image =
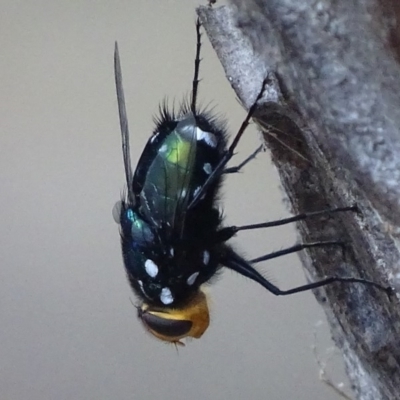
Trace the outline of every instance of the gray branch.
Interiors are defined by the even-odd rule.
[[[220,8],[200,7],[198,13],[214,48],[237,95],[247,109],[252,104],[266,75],[268,79],[262,105],[255,116],[279,173],[291,210],[294,214],[356,204],[360,211],[333,214],[325,218],[311,218],[297,225],[302,242],[339,239],[347,242],[345,253],[338,249],[321,249],[304,252],[301,257],[309,278],[313,281],[332,275],[360,277],[400,289],[399,224],[400,220],[400,110],[399,29],[397,25],[400,9],[396,2],[372,0],[339,1],[335,0],[232,0],[235,5]],[[359,284],[334,284],[314,292],[325,308],[336,345],[343,350],[347,371],[356,397],[363,400],[400,399],[400,326],[398,297],[389,299],[384,292]]]

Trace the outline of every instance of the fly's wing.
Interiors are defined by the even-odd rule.
[[[195,165],[197,145],[196,138],[196,122],[193,114],[189,114],[185,119],[179,122],[174,130],[168,134],[160,144],[156,155],[148,169],[142,190],[140,194],[141,211],[147,220],[152,222],[155,226],[166,229],[170,232],[181,233],[185,222],[185,216],[190,198],[193,194],[192,179]]]
[[[128,200],[130,204],[134,204],[134,195],[132,191],[133,174],[132,173],[130,154],[128,122],[126,112],[124,93],[122,83],[122,75],[119,56],[118,45],[115,41],[114,60],[114,67],[116,87],[120,122],[122,141],[122,145],[124,164],[126,179],[127,186],[128,190]]]

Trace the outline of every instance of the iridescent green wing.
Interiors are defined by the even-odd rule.
[[[140,194],[141,211],[147,220],[152,222],[155,226],[169,230],[178,233],[182,232],[185,220],[185,216],[188,204],[193,191],[192,179],[195,165],[197,145],[196,138],[196,122],[194,117],[191,113],[188,117],[178,123],[175,129],[166,136],[164,140],[160,143],[155,157],[148,169],[141,193]]]

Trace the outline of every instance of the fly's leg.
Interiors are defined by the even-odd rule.
[[[253,115],[257,107],[257,103],[262,97],[264,90],[264,88],[269,78],[267,76],[263,81],[261,89],[258,94],[254,102],[250,108],[247,115],[245,119],[242,123],[233,141],[229,147],[222,156],[220,161],[214,170],[208,178],[204,184],[194,197],[188,207],[189,210],[193,208],[198,202],[206,192],[209,187],[214,181],[218,177],[222,174],[227,164],[234,154],[234,151],[240,140],[243,134],[248,126]]]
[[[244,166],[254,159],[255,159],[258,154],[258,153],[262,151],[264,147],[265,146],[261,145],[243,161],[238,165],[237,166],[225,168],[223,172],[224,174],[235,173],[239,172]]]

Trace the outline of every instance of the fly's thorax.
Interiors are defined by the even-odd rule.
[[[142,303],[138,308],[138,316],[147,331],[160,340],[177,344],[184,345],[181,340],[189,337],[200,338],[209,326],[209,313],[207,299],[203,291],[199,289],[184,303],[176,307],[161,307],[153,306],[147,303]]]
[[[156,228],[142,216],[136,208],[123,201],[119,205],[119,218],[122,248],[124,263],[129,280],[132,287],[140,298],[148,302],[162,306],[171,306],[184,302],[193,295],[204,282],[208,281],[218,268],[218,253],[211,235],[206,236],[207,229],[213,229],[219,222],[219,215],[216,211],[210,213],[209,218],[204,218],[196,224],[190,217],[182,235],[170,235],[167,229]],[[114,215],[118,212],[114,209]]]
[[[170,246],[169,249],[165,249],[161,252],[155,246],[152,250],[144,249],[132,249],[125,255],[124,259],[125,265],[130,283],[139,297],[149,304],[155,305],[161,307],[174,307],[178,305],[183,304],[189,299],[198,291],[200,286],[207,281],[214,275],[218,267],[217,255],[213,251],[206,249],[181,249],[177,247]]]

